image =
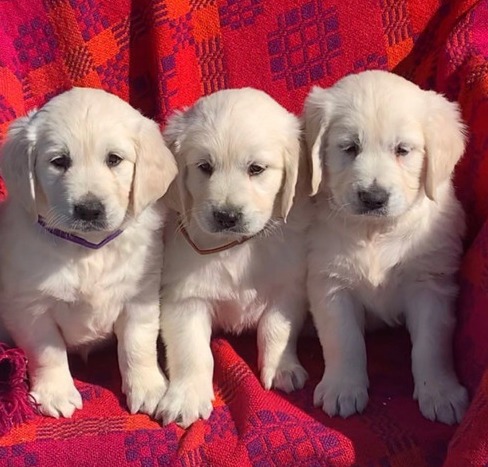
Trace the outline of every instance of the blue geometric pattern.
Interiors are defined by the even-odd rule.
[[[324,9],[323,1],[313,1],[288,11],[278,17],[278,29],[268,34],[268,48],[271,72],[274,80],[285,80],[289,90],[300,88],[320,79],[330,74],[333,60],[341,55],[342,49],[338,18],[334,7]]]

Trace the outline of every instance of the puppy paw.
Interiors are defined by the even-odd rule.
[[[450,425],[460,423],[467,409],[469,402],[467,390],[455,380],[453,381],[440,381],[427,383],[415,388],[414,398],[418,400],[421,413],[429,420],[441,422]]]
[[[165,377],[158,367],[151,371],[142,372],[133,374],[127,377],[122,388],[122,392],[126,395],[127,405],[131,414],[134,414],[139,412],[144,413],[150,416],[154,415],[159,402],[166,392],[168,384]]]
[[[277,367],[269,366],[264,366],[261,371],[261,380],[264,388],[268,390],[274,388],[281,390],[287,393],[303,388],[304,385],[308,377],[308,374],[295,357],[284,358]]]
[[[209,418],[213,408],[212,403],[214,396],[212,385],[204,384],[199,384],[197,379],[193,382],[170,382],[168,390],[160,402],[156,410],[156,418],[162,419],[164,426],[174,421],[183,428],[188,427],[200,418],[205,420]]]
[[[344,419],[354,414],[363,412],[368,402],[367,381],[352,381],[349,379],[328,377],[327,372],[315,389],[314,394],[314,405],[321,408],[330,416],[340,415]]]
[[[61,417],[70,418],[76,409],[82,409],[82,399],[72,380],[64,381],[59,381],[53,380],[48,382],[38,381],[32,389],[31,394],[37,403],[39,410],[43,415],[57,418]]]

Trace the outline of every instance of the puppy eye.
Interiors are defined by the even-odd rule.
[[[204,161],[197,164],[197,166],[201,171],[207,175],[211,176],[213,172],[213,168],[212,165],[208,162]]]
[[[50,161],[51,165],[52,165],[58,169],[60,169],[64,171],[66,171],[70,168],[71,164],[71,158],[67,155],[63,154],[55,157]]]
[[[248,168],[248,172],[249,176],[255,176],[259,175],[265,171],[266,167],[261,166],[257,164],[250,164]]]
[[[410,149],[406,147],[401,145],[397,145],[395,149],[395,155],[398,157],[403,157],[409,154],[410,150]]]
[[[357,143],[353,142],[354,143],[349,143],[345,145],[342,147],[342,151],[352,157],[356,157],[359,154],[360,150],[359,146]]]
[[[107,157],[106,162],[107,166],[111,168],[114,167],[118,166],[122,161],[123,160],[121,157],[114,153],[110,153]]]

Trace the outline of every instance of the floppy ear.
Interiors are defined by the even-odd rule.
[[[133,179],[132,194],[132,206],[133,212],[136,217],[149,205],[162,197],[166,192],[170,184],[176,176],[177,170],[175,160],[172,154],[165,144],[158,126],[154,121],[144,118],[142,125],[139,131],[138,139],[136,145],[136,160]]]
[[[284,181],[282,190],[281,207],[281,215],[285,222],[292,206],[295,193],[298,176],[300,157],[300,141],[298,133],[297,135],[291,135],[284,151]]]
[[[314,87],[309,94],[305,101],[304,108],[304,117],[305,137],[307,145],[307,151],[309,159],[309,164],[311,172],[311,183],[312,187],[311,196],[315,195],[318,191],[322,180],[322,162],[321,158],[323,137],[327,129],[329,122],[327,107],[330,106],[328,97],[329,91],[318,87]]]
[[[191,210],[192,202],[191,195],[188,190],[186,184],[187,173],[186,162],[181,152],[181,143],[186,127],[186,109],[183,111],[177,111],[171,116],[163,133],[164,139],[172,151],[175,155],[176,160],[178,167],[178,175],[175,181],[171,185],[165,198],[167,205],[181,215],[186,218]]]
[[[449,179],[457,163],[460,159],[464,152],[466,136],[465,135],[466,128],[462,121],[458,104],[449,101],[441,95],[429,90],[426,105],[428,111],[428,117],[425,130],[426,170],[425,193],[431,200],[435,200],[437,187],[443,182]]]
[[[10,197],[21,202],[21,203],[34,220],[37,220],[35,173],[35,164],[36,154],[34,146],[35,144],[35,133],[31,128],[30,123],[36,112],[35,110],[27,115],[16,120],[11,124],[1,151],[1,156],[0,160],[2,177],[3,177]]]

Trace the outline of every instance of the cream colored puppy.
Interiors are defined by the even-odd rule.
[[[4,322],[16,342],[27,354],[32,394],[45,415],[70,417],[76,408],[81,408],[82,400],[73,382],[68,365],[67,350],[76,350],[85,353],[92,346],[115,334],[118,340],[118,356],[124,391],[130,411],[152,414],[166,388],[166,381],[158,366],[156,344],[159,327],[159,298],[161,251],[161,231],[165,209],[156,208],[155,201],[163,195],[177,172],[175,160],[165,145],[157,125],[117,97],[100,90],[75,88],[54,98],[43,107],[13,122],[3,148],[2,169],[10,198],[1,206],[0,229],[0,255],[2,262],[0,281],[0,308]]]
[[[192,108],[171,117],[164,134],[175,154],[179,168],[178,184],[180,200],[178,208],[180,216],[167,231],[168,235],[162,284],[162,335],[166,346],[170,385],[157,411],[165,423],[176,421],[185,428],[200,417],[209,418],[214,397],[212,385],[213,365],[210,343],[212,330],[222,330],[236,333],[257,327],[260,375],[264,388],[274,387],[288,392],[303,386],[307,376],[296,356],[296,339],[306,312],[305,264],[306,260],[305,235],[309,212],[309,201],[305,192],[295,194],[300,158],[299,121],[264,92],[246,89],[221,91],[199,100]]]
[[[465,223],[462,207],[455,197],[450,177],[455,165],[464,152],[464,129],[457,106],[433,91],[424,91],[401,77],[383,71],[368,71],[346,77],[329,89],[314,88],[305,102],[306,137],[313,167],[313,192],[317,194],[315,219],[310,230],[309,273],[308,286],[311,309],[322,345],[326,364],[323,378],[315,390],[314,402],[330,415],[348,416],[365,408],[368,400],[368,380],[363,330],[374,321],[392,325],[406,323],[412,340],[412,368],[415,385],[414,395],[425,418],[451,424],[462,418],[468,402],[467,392],[459,383],[453,367],[451,338],[455,324],[454,307],[458,288],[455,276],[459,267]]]

